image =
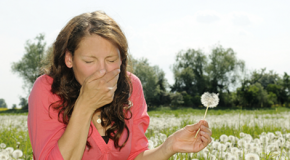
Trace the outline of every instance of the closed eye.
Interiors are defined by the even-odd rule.
[[[85,63],[92,63],[94,61],[85,61]]]

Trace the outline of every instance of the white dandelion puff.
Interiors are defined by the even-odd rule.
[[[6,146],[6,144],[5,143],[1,143],[0,146],[0,148],[4,149]]]
[[[218,148],[219,151],[225,151],[227,147],[226,146],[225,144],[220,144]]]
[[[14,150],[12,147],[8,147],[4,150],[8,151],[9,154],[12,154]]]
[[[218,149],[220,145],[220,143],[218,142],[213,142],[212,146],[214,150],[215,149]]]
[[[154,149],[154,145],[153,141],[149,139],[148,142],[148,148],[150,149]]]
[[[229,139],[234,145],[235,141],[235,137],[233,135],[229,135],[231,136],[228,136]]]
[[[238,141],[238,146],[242,148],[244,148],[246,146],[247,142],[245,140],[241,139]]]
[[[236,151],[240,150],[236,147],[233,147],[230,149],[232,154],[235,154],[236,152]]]
[[[245,156],[245,160],[260,160],[259,156],[257,154],[253,153],[247,153]]]
[[[0,159],[3,160],[8,160],[9,159],[9,155],[5,154],[1,152],[0,153]]]
[[[201,96],[201,103],[206,107],[213,108],[217,106],[219,102],[219,99],[218,94],[206,92]]]
[[[223,133],[220,137],[220,140],[225,143],[226,142],[228,141],[228,136],[224,134]]]
[[[245,133],[241,132],[239,134],[240,138],[243,138],[245,135]]]
[[[254,153],[260,154],[261,150],[260,147],[257,147],[255,146],[251,148],[251,152]]]
[[[236,156],[232,155],[227,159],[230,160],[238,160]]]
[[[275,134],[271,132],[268,132],[267,135],[270,140],[274,139],[275,138]]]
[[[218,94],[206,92],[201,96],[201,102],[206,108],[207,106],[205,114],[203,119],[205,119],[207,112],[209,107],[212,108],[216,107],[218,105],[219,101],[219,99]],[[200,127],[195,136],[195,139],[200,130]]]
[[[18,158],[23,156],[23,152],[21,150],[17,149],[13,151],[12,156],[17,159],[18,159]]]

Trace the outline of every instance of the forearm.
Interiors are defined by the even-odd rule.
[[[70,160],[74,159],[79,160],[82,158],[86,145],[88,133],[89,132],[90,124],[92,116],[92,113],[87,111],[81,110],[79,106],[79,108],[75,107],[65,131],[61,138],[58,141],[58,143],[59,149],[62,155],[65,160],[69,159]]]
[[[153,149],[147,150],[143,152],[142,152],[134,159],[137,160],[156,160],[154,159],[163,160],[167,160],[172,156],[175,154],[172,150],[172,141],[169,137],[164,143],[157,147]]]

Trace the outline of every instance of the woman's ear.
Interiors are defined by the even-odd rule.
[[[72,68],[73,66],[72,55],[70,51],[66,50],[65,55],[65,63],[68,68]]]

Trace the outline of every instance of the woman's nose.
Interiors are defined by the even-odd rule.
[[[107,71],[107,69],[104,61],[101,61],[97,64],[99,64],[97,68],[99,69],[97,70],[103,70]]]

